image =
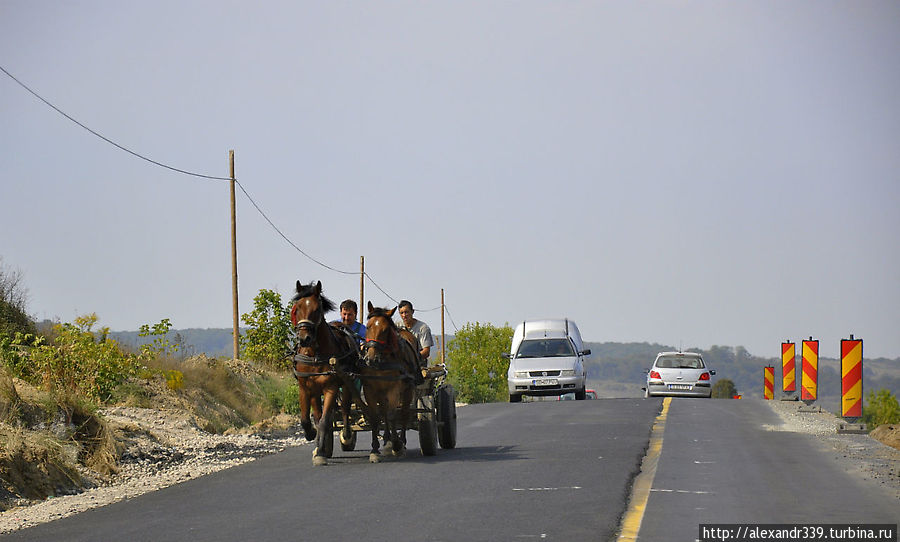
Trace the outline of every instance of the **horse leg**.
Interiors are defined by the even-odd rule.
[[[310,395],[303,382],[298,379],[299,389],[299,399],[301,414],[301,426],[304,432],[304,435],[307,441],[313,441],[316,437],[316,430],[310,419],[310,408],[311,402]]]
[[[350,414],[351,404],[353,397],[353,387],[354,383],[350,378],[344,381],[341,390],[341,408],[343,424],[343,428],[340,435],[341,443],[345,445],[351,442],[353,435],[353,433],[350,427]]]
[[[332,411],[336,395],[336,390],[329,388],[324,391],[324,405],[318,423],[317,445],[313,455],[313,464],[317,466],[323,466],[327,464],[327,458],[331,457],[333,453],[333,431],[331,411]]]
[[[369,396],[368,407],[369,419],[372,429],[372,450],[369,458],[371,463],[378,463],[381,459],[381,454],[379,450],[379,429],[380,415],[377,400],[373,397]]]

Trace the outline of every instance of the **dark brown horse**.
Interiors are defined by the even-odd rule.
[[[417,353],[414,336],[406,331],[401,332],[394,324],[392,318],[396,308],[389,310],[374,307],[370,301],[367,306],[369,311],[366,329],[366,353],[360,365],[360,372],[369,413],[368,420],[372,428],[372,450],[370,454],[370,462],[380,462],[380,455],[378,437],[380,423],[385,425],[385,443],[390,443],[392,452],[396,457],[405,454],[407,424],[415,387],[414,372],[418,370]],[[400,335],[405,332],[408,337]]]
[[[316,439],[316,448],[313,453],[313,464],[324,465],[333,452],[333,428],[332,415],[339,392],[341,392],[341,406],[344,428],[340,438],[347,443],[352,436],[349,422],[350,406],[354,386],[350,376],[359,360],[359,352],[356,340],[340,329],[336,329],[325,322],[325,314],[334,309],[334,304],[322,294],[321,282],[305,285],[297,281],[291,312],[291,321],[296,332],[297,350],[294,359],[294,372],[299,384],[299,400],[301,412],[301,424],[307,440]],[[313,420],[309,419],[311,409]]]

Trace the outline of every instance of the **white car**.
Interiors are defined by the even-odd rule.
[[[715,375],[717,371],[707,368],[700,354],[689,352],[661,352],[657,356],[651,368],[647,371],[645,397],[660,396],[681,396],[709,398],[711,394],[711,376]]]
[[[576,323],[568,319],[523,320],[515,329],[509,353],[503,355],[510,360],[507,377],[510,402],[521,402],[523,397],[562,396],[568,393],[573,393],[576,400],[584,400],[586,396],[586,375],[584,365],[585,357],[591,354],[590,349],[585,349]]]

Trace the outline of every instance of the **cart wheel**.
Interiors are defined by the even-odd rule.
[[[437,411],[438,431],[440,446],[445,449],[450,449],[455,448],[457,435],[457,419],[455,401],[455,394],[451,385],[443,386],[438,389],[436,411]]]
[[[342,437],[342,433],[339,433],[341,445],[341,449],[344,451],[354,451],[357,443],[357,431],[351,431],[351,438],[346,443]]]
[[[417,419],[418,425],[418,430],[419,442],[421,451],[424,456],[432,456],[436,454],[437,440],[437,424],[435,418],[435,414],[433,408],[428,412],[419,414]],[[425,407],[426,403],[421,399],[418,400],[419,408]]]

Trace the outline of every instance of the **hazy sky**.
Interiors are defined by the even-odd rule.
[[[755,355],[779,356],[782,339],[820,338],[822,356],[838,357],[839,340],[852,334],[865,340],[865,357],[900,355],[900,1],[604,2],[125,2],[0,0],[0,66],[77,120],[129,149],[179,169],[227,178],[229,149],[236,150],[236,178],[268,216],[295,245],[330,266],[354,274],[365,255],[367,272],[395,299],[408,298],[420,309],[439,307],[441,287],[455,326],[469,322],[514,323],[525,318],[567,316],[576,320],[588,341],[647,341],[679,346],[743,345]],[[175,173],[129,155],[72,123],[0,72],[0,258],[24,274],[34,317],[68,320],[93,311],[113,330],[131,330],[167,317],[177,327],[231,327],[231,291],[228,183]],[[320,280],[333,300],[359,297],[359,275],[334,273],[310,261],[278,235],[239,190],[237,199],[240,312],[247,312],[261,287],[290,296],[295,280]],[[381,306],[394,303],[367,281],[366,298]],[[440,311],[416,313],[438,331]]]

